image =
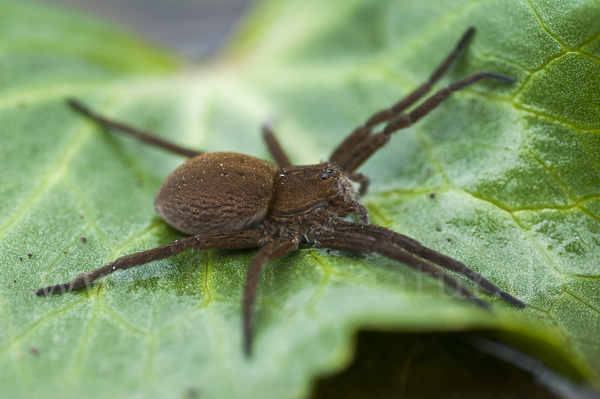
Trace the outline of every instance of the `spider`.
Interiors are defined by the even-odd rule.
[[[126,269],[179,254],[189,249],[223,249],[260,248],[249,265],[243,296],[243,343],[245,355],[250,355],[253,332],[253,304],[256,298],[260,274],[264,264],[292,252],[303,242],[331,249],[379,254],[402,263],[438,279],[456,290],[459,297],[469,299],[484,308],[488,305],[475,296],[463,285],[440,270],[435,264],[465,276],[482,288],[516,306],[525,307],[523,303],[459,261],[422,245],[418,241],[382,226],[369,224],[367,208],[357,200],[368,191],[369,178],[356,171],[366,160],[389,141],[392,134],[420,120],[454,92],[485,78],[512,84],[515,80],[508,76],[484,71],[480,71],[443,87],[409,112],[403,112],[428,93],[465,47],[474,30],[471,26],[425,83],[394,105],[371,116],[365,123],[354,130],[334,151],[328,161],[314,165],[293,166],[268,125],[263,126],[263,136],[277,167],[251,156],[228,152],[204,153],[184,148],[145,132],[94,113],[76,99],[67,101],[72,108],[102,126],[131,135],[140,140],[190,158],[173,172],[161,186],[155,200],[155,211],[169,224],[189,236],[156,248],[121,257],[95,270],[81,275],[68,283],[55,285],[35,290],[38,296],[80,289],[117,270]],[[353,213],[358,215],[360,223],[346,221],[341,218]],[[376,126],[386,123],[378,134],[372,131]],[[352,182],[358,183],[359,189],[355,188]]]

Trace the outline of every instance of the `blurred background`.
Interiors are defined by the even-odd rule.
[[[40,2],[57,4],[95,15],[136,33],[147,40],[175,50],[184,57],[190,59],[201,59],[212,55],[224,45],[237,24],[252,4],[252,0],[40,0],[35,1]]]

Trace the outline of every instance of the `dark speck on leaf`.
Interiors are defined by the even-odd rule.
[[[20,257],[19,260],[22,261],[23,259],[23,257]]]
[[[440,232],[442,230],[441,226],[436,226],[436,231]]]
[[[84,243],[88,240],[84,237],[80,237],[80,241],[83,243]]]
[[[30,351],[32,355],[37,356],[39,355],[39,350],[37,348],[33,347]]]
[[[186,393],[188,399],[195,399],[200,397],[199,391],[198,390],[194,388],[190,388]]]
[[[67,251],[64,251],[63,254],[67,254]]]
[[[446,240],[450,243],[452,243],[452,239],[450,238],[449,238]]]
[[[432,193],[429,194],[429,198],[431,199],[435,199],[436,198],[436,194],[432,192]]]
[[[12,281],[15,283],[18,281],[14,280]]]
[[[33,255],[32,253],[28,253],[27,255],[30,259]]]

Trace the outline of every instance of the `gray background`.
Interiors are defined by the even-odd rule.
[[[245,12],[251,6],[252,0],[43,0],[38,2],[60,4],[87,13],[99,16],[138,34],[148,40],[173,49],[180,54],[189,59],[198,59],[206,57],[214,53],[226,42],[228,37]]]

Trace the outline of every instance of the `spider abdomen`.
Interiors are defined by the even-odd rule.
[[[262,221],[266,217],[273,192],[275,169],[265,161],[246,155],[228,152],[219,152],[199,155],[188,160],[171,174],[161,186],[155,200],[156,212],[170,225],[183,232],[192,235],[214,232],[226,232],[243,230]]]

